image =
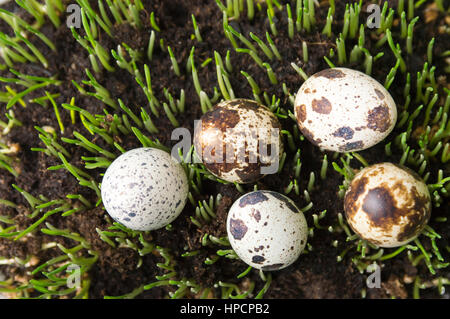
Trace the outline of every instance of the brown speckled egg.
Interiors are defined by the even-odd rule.
[[[277,173],[278,165],[283,149],[281,138],[281,126],[275,115],[266,107],[254,101],[243,99],[236,99],[219,103],[211,110],[204,114],[196,125],[194,135],[194,144],[196,153],[210,172],[216,176],[228,182],[247,183],[253,182],[268,174]]]
[[[326,150],[340,152],[358,151],[369,148],[383,140],[394,128],[397,118],[396,104],[389,93],[381,84],[371,77],[361,72],[346,68],[334,68],[323,70],[313,75],[300,87],[295,100],[295,115],[302,134],[312,143]]]
[[[365,168],[355,175],[345,195],[344,202],[344,208],[347,220],[352,229],[362,238],[380,247],[397,247],[405,244],[415,239],[422,231],[430,218],[431,210],[431,199],[427,186],[417,173],[407,168],[391,163],[380,163]]]

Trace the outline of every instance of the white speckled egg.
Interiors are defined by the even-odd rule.
[[[344,206],[347,220],[352,229],[362,238],[380,247],[397,247],[405,244],[415,239],[422,231],[426,225],[431,215],[431,200],[427,186],[417,173],[405,167],[390,163],[380,163],[365,168],[355,175],[345,195]]]
[[[217,177],[230,182],[247,183],[253,182],[268,174],[276,173],[278,169],[278,164],[283,151],[283,146],[281,138],[281,126],[276,116],[266,107],[254,101],[243,99],[236,99],[219,103],[214,108],[203,115],[195,127],[194,138],[195,151],[208,170]]]
[[[326,150],[340,152],[358,151],[369,148],[383,140],[394,128],[397,118],[397,111],[395,102],[389,93],[381,84],[371,77],[361,72],[346,68],[332,68],[320,71],[312,76],[300,87],[295,100],[295,115],[302,134],[312,143]]]
[[[130,150],[124,153],[114,160],[105,172],[101,186],[101,194],[103,203],[109,215],[116,221],[131,229],[145,231],[158,229],[167,225],[177,218],[186,203],[188,192],[188,180],[182,167],[167,152],[154,148],[147,147]]]
[[[248,193],[236,200],[229,211],[227,221],[227,231],[230,244],[239,257],[250,266],[267,271],[283,269],[295,262],[305,247],[308,233],[308,227],[304,216],[291,199],[277,192],[261,190]]]

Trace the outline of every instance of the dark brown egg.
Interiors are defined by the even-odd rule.
[[[219,103],[214,108],[203,115],[195,127],[194,140],[195,151],[209,171],[216,176],[229,182],[246,183],[253,182],[268,174],[277,173],[279,160],[283,150],[281,138],[281,126],[275,115],[266,107],[254,101],[243,99],[236,99]]]
[[[430,218],[431,210],[431,200],[427,186],[417,174],[411,170],[391,163],[379,163],[363,169],[353,179],[345,195],[344,207],[348,223],[359,236],[380,247],[396,247],[401,246],[415,239],[422,231]]]

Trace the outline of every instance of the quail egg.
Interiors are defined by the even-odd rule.
[[[214,175],[229,182],[246,183],[253,182],[268,174],[277,173],[279,161],[283,151],[283,147],[281,139],[281,126],[275,115],[266,107],[254,101],[243,99],[237,99],[221,102],[202,116],[200,121],[196,123],[194,135],[194,144],[196,153],[202,160],[206,168]]]
[[[188,193],[188,180],[182,167],[166,152],[155,148],[145,147],[131,150],[124,153],[114,160],[105,172],[101,186],[101,194],[103,203],[108,214],[116,221],[131,229],[145,231],[158,229],[163,227],[175,220],[181,212],[186,202]]]
[[[380,163],[365,168],[355,175],[345,195],[344,202],[344,208],[347,220],[352,229],[362,238],[380,247],[397,247],[405,244],[415,239],[422,231],[430,218],[431,210],[431,199],[427,186],[417,173],[405,167],[390,163]]]
[[[310,142],[326,150],[340,152],[358,151],[369,148],[383,140],[394,128],[397,118],[397,111],[395,102],[389,93],[381,84],[371,77],[361,72],[346,68],[333,68],[320,71],[309,78],[300,88],[296,96],[294,109],[297,122],[302,133]]]
[[[308,227],[304,216],[291,199],[279,193],[272,191],[261,190],[247,193],[234,202],[228,214],[227,223],[227,232],[230,244],[239,257],[246,263],[255,268],[267,271],[278,270],[286,267],[295,262],[305,247],[308,233]]]

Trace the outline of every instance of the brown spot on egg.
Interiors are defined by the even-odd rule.
[[[269,193],[276,198],[285,204],[291,211],[295,213],[299,212],[298,208],[292,203],[290,199],[281,194],[277,192],[269,191],[264,191],[268,193]]]
[[[397,237],[398,242],[406,241],[416,236],[422,231],[429,219],[431,213],[430,208],[430,199],[426,196],[421,196],[414,185],[409,192],[400,180],[391,189],[387,186],[378,187],[370,190],[364,199],[362,208],[367,214],[373,226],[380,228],[388,232],[395,225],[402,225],[400,232]],[[392,193],[395,189],[400,190],[399,194],[405,198],[406,202],[399,206]],[[407,223],[403,225],[401,224],[402,219],[406,219]]]
[[[203,161],[206,168],[214,174],[218,176],[219,176],[224,173],[227,173],[240,166],[234,163],[226,163],[226,161],[223,162],[225,163],[218,163],[206,160],[206,157],[204,157],[204,161]]]
[[[408,224],[404,225],[397,237],[397,240],[400,242],[406,241],[411,239],[415,237],[420,234],[428,220],[427,216],[425,216],[421,214],[413,214],[415,215],[408,216]]]
[[[347,126],[345,126],[340,128],[332,134],[336,137],[341,137],[347,140],[352,139],[354,134],[354,133],[353,129]]]
[[[332,68],[328,68],[330,69],[326,69],[319,72],[314,75],[316,77],[324,77],[330,79],[341,78],[345,77],[345,73],[339,70]]]
[[[312,101],[312,109],[316,112],[322,114],[328,114],[330,113],[332,109],[332,105],[330,101],[324,97],[323,96],[320,100],[314,99]]]
[[[261,105],[254,101],[246,99],[234,99],[236,100],[229,101],[228,104],[232,106],[237,106],[241,109],[249,110],[253,110],[254,111],[259,109],[260,107],[261,109]]]
[[[203,115],[201,119],[202,121],[202,130],[206,128],[211,127],[217,128],[224,132],[228,129],[234,128],[238,124],[240,120],[239,112],[236,110],[227,108],[220,105],[213,109],[209,111]]]
[[[404,195],[402,196],[406,196],[408,195],[408,191],[406,187],[402,181],[400,180],[399,180],[395,182],[395,184],[390,187],[390,190],[399,194]]]
[[[366,186],[368,182],[368,178],[364,176],[354,178],[350,186],[345,195],[344,202],[344,209],[347,219],[351,220],[358,210],[357,202],[361,195],[365,192]]]
[[[309,88],[306,88],[304,91],[304,93],[309,94],[311,92]]]
[[[284,264],[282,263],[278,263],[276,264],[268,265],[261,267],[261,270],[266,271],[271,271],[280,269]]]
[[[268,200],[268,197],[263,194],[263,192],[258,191],[260,192],[255,192],[249,193],[242,198],[240,199],[239,204],[240,207],[244,207],[248,205],[254,205],[260,202],[262,202]]]
[[[344,152],[346,152],[351,151],[356,149],[360,149],[364,147],[364,145],[363,141],[360,140],[360,141],[351,142],[347,143],[344,145],[339,146],[339,151]]]
[[[301,104],[301,105],[296,107],[296,111],[297,119],[298,122],[304,122],[306,119],[307,114],[306,111],[306,106],[305,104]]]
[[[256,252],[260,252],[259,251],[264,249],[264,247],[265,246],[261,245],[258,247],[254,247],[254,251]]]
[[[251,210],[251,215],[258,223],[261,219],[261,215],[260,211],[253,208]]]
[[[248,228],[242,220],[238,219],[230,219],[230,231],[234,239],[239,240],[241,240],[245,235],[248,230]]]
[[[252,258],[252,262],[257,263],[255,264],[260,264],[265,261],[265,258],[262,256],[258,255],[254,255]]]
[[[251,183],[255,182],[259,179],[264,176],[261,172],[260,169],[261,167],[254,164],[250,164],[250,166],[257,166],[257,168],[250,168],[250,169],[247,167],[243,169],[237,170],[236,169],[236,173],[239,177],[243,183]]]
[[[408,224],[404,225],[401,231],[398,235],[397,239],[400,241],[405,241],[414,237],[420,233],[428,222],[431,215],[431,205],[430,198],[425,195],[421,196],[415,186],[413,186],[410,191],[406,205],[406,207],[403,207],[403,214],[406,214],[408,219]]]
[[[370,220],[374,226],[386,229],[392,227],[398,217],[396,213],[397,212],[396,203],[389,189],[382,187],[375,187],[377,188],[370,189],[366,195],[363,201],[362,209],[366,212]]]
[[[368,176],[374,177],[380,174],[384,174],[385,170],[383,166],[379,166],[377,167],[367,174],[370,175]]]
[[[385,98],[384,94],[379,90],[378,89],[374,89],[375,92],[379,99],[382,100]]]
[[[384,132],[388,130],[391,125],[391,123],[389,115],[389,109],[386,104],[384,104],[376,107],[372,110],[369,111],[368,116],[368,122],[367,127],[375,131]]]
[[[249,183],[253,182],[257,180],[263,176],[263,174],[261,174],[261,166],[263,166],[259,163],[248,163],[248,160],[246,160],[247,165],[243,169],[239,169],[235,171],[241,180],[247,183]]]

